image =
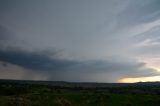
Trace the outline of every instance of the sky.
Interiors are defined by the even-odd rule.
[[[59,81],[84,82],[128,82],[151,81],[160,81],[160,4],[160,0],[0,0],[0,79],[34,80]]]

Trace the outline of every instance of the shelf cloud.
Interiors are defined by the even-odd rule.
[[[48,0],[33,0],[24,1],[16,0],[12,1],[8,0],[0,0],[0,10],[1,14],[0,19],[0,60],[1,64],[0,69],[0,78],[13,79],[28,79],[72,81],[97,82],[116,82],[124,78],[135,78],[159,76],[159,66],[160,40],[159,34],[160,24],[160,0],[139,0],[135,1],[131,0],[89,0],[74,0],[60,1],[56,0],[52,1]],[[14,71],[17,74],[13,74]]]

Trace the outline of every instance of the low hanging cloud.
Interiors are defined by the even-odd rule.
[[[70,77],[74,75],[71,75],[74,73],[75,77],[76,75],[80,78],[84,77],[84,75],[87,75],[88,78],[93,75],[96,76],[96,74],[103,73],[105,73],[107,77],[109,77],[108,75],[114,76],[115,78],[130,77],[139,77],[159,75],[159,74],[156,70],[149,68],[146,67],[144,63],[134,61],[126,60],[118,60],[113,58],[113,60],[111,59],[103,61],[101,60],[78,61],[74,60],[66,60],[57,58],[55,52],[55,58],[52,54],[52,56],[45,54],[45,52],[32,52],[12,50],[0,50],[0,61],[11,64],[16,65],[25,69],[28,69],[32,71],[32,72],[36,72],[38,73],[40,72],[47,73],[49,79],[51,80],[55,80],[54,78],[58,76],[62,80],[66,80],[66,77]],[[62,74],[57,74],[60,73]]]
[[[18,51],[14,50],[9,51],[7,50],[1,50],[0,53],[0,60],[5,62],[13,64],[18,65],[25,68],[35,70],[61,70],[72,65],[76,64],[76,62],[64,60],[61,60],[54,58],[53,59],[49,56],[45,54],[44,53],[44,52],[39,53],[37,52],[36,52],[20,51],[22,50]]]

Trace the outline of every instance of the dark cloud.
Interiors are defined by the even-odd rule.
[[[41,53],[35,52],[18,51],[11,50],[7,51],[9,50],[1,50],[0,53],[0,60],[6,62],[13,64],[18,65],[22,67],[34,70],[53,70],[53,71],[57,70],[61,70],[71,65],[75,64],[75,62],[63,60],[55,59],[56,58],[51,58],[51,57],[44,54],[44,52]]]
[[[13,72],[18,69],[18,73],[24,70],[24,74],[29,71],[34,75],[40,73],[46,73],[48,78],[52,80],[56,80],[60,78],[63,80],[68,77],[71,81],[78,78],[85,81],[100,81],[101,79],[106,79],[114,81],[120,78],[129,77],[137,77],[152,76],[160,74],[155,70],[147,67],[152,67],[150,61],[145,60],[142,62],[135,61],[147,54],[159,57],[160,39],[159,35],[160,31],[158,25],[159,25],[160,11],[160,0],[136,0],[138,1],[129,0],[91,1],[93,0],[83,1],[65,1],[63,2],[46,0],[26,1],[17,0],[12,2],[8,0],[1,0],[0,7],[0,14],[1,12],[0,21],[0,71],[6,72],[4,73],[0,72],[1,76],[9,74],[11,69]],[[55,48],[59,50],[63,50],[63,55],[55,50],[51,51],[47,48]],[[114,58],[110,58],[110,57],[118,56]],[[119,57],[127,57],[125,59]],[[17,67],[19,68],[11,68],[13,67]],[[7,73],[6,69],[9,69]]]
[[[99,72],[114,73],[112,74],[116,73],[120,76],[129,76],[136,77],[157,75],[158,73],[153,69],[147,68],[145,67],[145,63],[142,63],[134,61],[125,61],[123,60],[119,61],[112,59],[114,60],[102,61],[93,60],[91,61],[80,61],[70,60],[58,59],[56,56],[56,52],[54,56],[52,54],[52,57],[44,52],[29,52],[25,51],[9,50],[0,50],[0,61],[8,63],[13,64],[29,69],[33,71],[43,71],[48,73],[54,76],[54,73],[60,72],[73,71],[79,73],[94,73]]]

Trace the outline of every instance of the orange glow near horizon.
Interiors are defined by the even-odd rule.
[[[160,81],[160,75],[156,75],[158,76],[143,77],[129,77],[120,79],[118,82],[123,83],[128,83],[143,82],[151,82]],[[159,74],[160,72],[160,58],[143,58],[139,59],[140,61],[141,62],[147,63],[144,65],[148,68],[150,68],[156,70]]]
[[[156,81],[160,81],[160,76],[154,76],[152,77],[144,77],[130,78],[124,78],[119,80],[118,82],[123,83],[128,83],[141,82],[149,82]]]

